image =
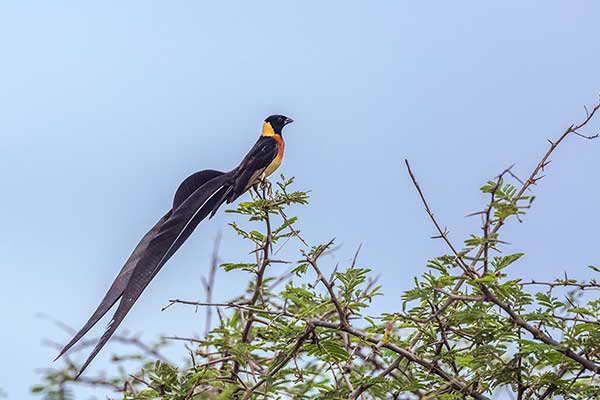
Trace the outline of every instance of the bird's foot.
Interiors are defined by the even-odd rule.
[[[260,185],[261,189],[268,197],[272,197],[273,194],[272,189],[272,184],[268,178],[265,177],[260,180]]]

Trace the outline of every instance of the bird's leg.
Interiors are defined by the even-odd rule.
[[[268,178],[264,176],[262,176],[260,180],[261,189],[262,189],[264,194],[266,190],[266,193],[268,197],[272,197],[273,195],[272,188],[272,184]]]
[[[255,193],[257,197],[261,198],[261,194],[259,190],[260,182],[257,181],[256,183],[252,185],[252,189]]]
[[[267,196],[272,197],[273,197],[273,186],[271,183],[271,181],[266,178],[263,181],[263,185],[264,183],[266,190],[267,188]]]

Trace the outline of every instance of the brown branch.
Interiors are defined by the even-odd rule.
[[[572,125],[566,129],[556,142],[550,141],[551,147],[545,153],[527,179],[522,185],[515,198],[520,198],[529,189],[532,184],[535,184],[537,176],[550,162],[549,158],[561,142],[572,132],[580,129],[588,124],[600,108],[600,100],[591,111],[593,112],[586,111],[586,118],[580,123],[574,126]],[[438,308],[435,314],[430,316],[427,320],[431,320],[442,313],[456,300],[449,298]],[[484,250],[483,246],[480,246],[479,250],[473,258],[473,262],[469,266],[471,270],[475,268]],[[469,274],[465,272],[465,277],[461,278],[455,285],[452,291],[458,291],[464,283],[466,278]],[[500,221],[494,225],[490,234],[496,234],[503,225],[504,221]],[[421,337],[418,333],[411,343],[411,348],[417,344]],[[419,193],[424,200],[422,193],[419,189]]]
[[[399,365],[403,357],[397,357],[394,361],[379,374],[377,376],[378,379],[381,379],[393,373]],[[358,399],[364,392],[374,385],[374,383],[367,383],[360,386],[350,394],[349,398],[352,400]]]
[[[269,255],[272,244],[272,233],[269,210],[267,208],[263,209],[265,226],[267,234],[264,242],[260,248],[262,255],[258,261],[258,269],[256,275],[255,287],[252,297],[247,303],[250,306],[255,305],[262,293],[262,290],[264,275],[269,264]],[[253,321],[253,311],[248,311],[242,332],[241,343],[249,343],[251,339],[250,337]],[[239,371],[239,362],[235,360],[232,370],[232,377],[236,377],[241,382],[237,375]],[[257,191],[258,196],[264,199],[268,194],[266,186],[263,186],[262,191],[262,195]],[[258,258],[258,253],[256,253]]]
[[[177,299],[169,300],[170,304],[161,309],[164,310],[174,304],[180,304],[197,306],[214,307],[236,308],[242,310],[255,313],[261,313],[275,315],[282,315],[282,312],[278,311],[272,311],[255,307],[248,306],[245,304],[240,304],[231,302],[217,303],[196,302]]]
[[[600,100],[594,107],[591,112],[588,112],[585,119],[580,123],[576,125],[572,125],[563,132],[559,139],[554,142],[550,141],[551,145],[528,178],[525,183],[519,191],[516,197],[521,197],[529,187],[530,185],[535,184],[539,173],[549,162],[549,158],[554,151],[567,136],[572,133],[583,136],[576,132],[588,124],[600,108]],[[595,135],[588,137],[582,136],[587,139],[593,139],[599,135]]]
[[[321,247],[317,253],[313,255],[304,254],[307,262],[310,264],[315,271],[317,275],[317,279],[325,286],[330,296],[330,298],[336,309],[340,319],[340,326],[348,326],[348,322],[346,313],[340,303],[333,289],[333,285],[327,279],[323,274],[318,266],[318,260],[321,255],[333,244],[334,240],[333,239],[325,245]]]
[[[169,340],[181,341],[185,341],[190,342],[203,344],[206,343],[206,340],[199,339],[195,338],[188,337],[170,336],[163,336],[162,339]]]
[[[568,364],[564,364],[556,371],[557,378],[561,379],[569,370]],[[552,393],[559,387],[554,384],[550,384],[542,395],[544,399],[545,398]],[[536,390],[534,385],[529,388],[525,393],[523,397],[524,399],[528,399],[532,397]]]
[[[221,233],[219,233],[215,239],[213,249],[211,260],[211,265],[209,273],[208,279],[203,279],[204,286],[206,291],[206,302],[211,304],[212,300],[213,291],[215,283],[216,274],[219,264],[219,247],[221,239]],[[207,337],[210,331],[212,320],[212,314],[213,308],[209,306],[206,311],[205,333],[205,337]]]
[[[496,298],[485,285],[479,284],[480,288],[488,300],[492,301],[506,312],[516,324],[525,329],[537,339],[547,344],[554,346],[558,351],[574,360],[591,371],[600,372],[600,367],[570,349],[563,346],[537,328],[530,325],[519,317],[510,306]],[[473,278],[477,276],[475,268],[481,257],[487,250],[487,240],[481,245],[470,265],[466,265],[449,239],[446,230],[441,228],[434,216],[413,173],[407,160],[405,160],[408,172],[430,218],[440,235],[457,258],[457,262],[464,272],[465,277],[460,279],[456,284],[453,291],[457,291],[467,278]],[[577,125],[572,125],[566,129],[556,142],[550,141],[551,145],[514,198],[518,201],[529,187],[541,179],[538,173],[548,165],[550,156],[561,142],[571,133],[577,133],[576,131],[586,125],[600,108],[600,101],[587,115],[583,122]],[[457,299],[449,298],[444,304],[432,314],[428,320],[435,318]],[[491,231],[486,230],[488,237],[495,235],[505,222],[501,220],[496,223]],[[414,347],[423,335],[419,333],[415,337],[411,343]]]
[[[212,365],[227,361],[228,361],[234,358],[234,356],[228,356],[224,357],[221,357],[217,359],[210,360],[204,363],[200,364],[196,366],[196,369],[203,368]]]
[[[437,288],[433,288],[433,290],[446,296],[454,300],[467,301],[471,301],[480,302],[486,299],[484,296],[472,296],[449,293],[441,289]],[[432,315],[437,313],[434,312]]]
[[[280,363],[275,367],[271,370],[263,377],[253,386],[247,390],[245,392],[242,400],[246,400],[250,398],[253,392],[257,390],[261,386],[269,379],[270,379],[290,361],[298,352],[306,340],[314,330],[314,326],[307,324],[305,328],[304,332],[298,339],[296,343],[292,349]]]
[[[556,348],[556,350],[577,362],[587,369],[600,374],[600,366],[581,356],[569,348],[564,346],[537,328],[529,324],[525,321],[506,303],[497,298],[486,285],[477,282],[477,285],[485,296],[485,299],[495,304],[505,311],[510,317],[512,321],[526,330],[535,338],[543,342]],[[464,272],[471,278],[477,277],[471,266],[465,265],[454,246],[440,226],[430,209],[421,189],[418,184],[407,160],[406,161],[408,171],[419,194],[429,216],[434,225],[450,249],[456,256],[459,263],[462,262]],[[480,249],[479,253],[485,253],[485,243]],[[557,143],[558,143],[572,130],[568,130]],[[591,116],[600,106],[600,105],[593,109]],[[476,256],[474,263],[478,262],[479,256]],[[435,311],[433,314],[438,315]]]
[[[561,344],[539,329],[529,324],[524,320],[506,303],[497,298],[488,287],[482,284],[478,284],[479,289],[483,292],[487,300],[494,303],[507,313],[512,321],[526,330],[535,338],[544,343],[554,347],[559,352],[570,358],[578,363],[588,370],[596,373],[600,373],[600,366],[582,356],[571,349]]]
[[[521,282],[520,285],[522,286],[533,285],[548,286],[552,288],[559,287],[574,287],[583,290],[587,289],[600,290],[600,283],[595,282],[585,283],[581,283],[575,282],[565,281],[545,282],[533,280],[529,282]]]
[[[316,319],[312,319],[309,324],[336,330],[342,330],[347,333],[363,340],[377,346],[378,345],[394,352],[400,356],[423,367],[428,371],[432,372],[452,385],[456,390],[481,400],[489,398],[472,389],[458,378],[452,376],[435,364],[419,357],[410,351],[388,342],[386,343],[380,338],[375,338],[371,335],[356,329],[349,326],[340,326],[337,324]]]
[[[513,166],[512,165],[499,174],[497,178],[496,184],[490,193],[490,203],[486,208],[484,212],[484,221],[482,229],[484,233],[483,244],[483,262],[484,264],[483,269],[484,275],[488,270],[489,257],[491,218],[491,214],[494,206],[496,193],[499,188],[503,178],[503,176],[511,170]]]
[[[297,237],[302,243],[305,247],[309,247],[309,246],[305,240],[301,237],[298,231],[294,229],[293,224],[289,221],[287,216],[284,211],[280,209],[279,212],[280,215],[285,222],[286,224],[293,236]]]
[[[465,274],[473,278],[477,277],[477,273],[469,266],[465,262],[462,257],[449,239],[447,230],[441,228],[429,206],[429,205],[419,185],[407,159],[404,160],[409,174],[414,185],[419,195],[427,213],[439,234],[438,238],[442,238],[455,256],[458,264],[463,270]]]

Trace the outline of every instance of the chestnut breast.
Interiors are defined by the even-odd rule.
[[[266,168],[263,173],[265,177],[269,176],[280,166],[283,159],[284,151],[284,147],[285,147],[283,139],[280,135],[274,135],[273,138],[277,141],[278,149],[276,157],[273,160]]]

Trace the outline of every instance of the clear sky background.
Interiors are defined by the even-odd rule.
[[[446,251],[441,243],[429,239],[434,233],[404,169],[403,158],[409,158],[435,211],[457,242],[476,229],[478,220],[463,217],[481,208],[485,199],[478,191],[480,185],[514,162],[517,174],[527,174],[548,146],[546,141],[583,116],[583,105],[595,103],[600,89],[599,1],[408,2],[404,1],[344,1],[101,2],[4,2],[0,9],[0,253],[0,316],[0,360],[11,368],[0,371],[0,385],[11,399],[28,399],[28,388],[39,379],[34,369],[48,367],[56,352],[40,344],[46,338],[65,343],[67,336],[35,313],[45,312],[77,328],[86,320],[140,237],[168,209],[175,188],[190,173],[205,168],[228,169],[234,167],[256,139],[263,118],[281,112],[298,121],[286,129],[287,150],[281,172],[297,178],[297,188],[312,189],[312,206],[297,210],[304,234],[313,244],[335,237],[342,246],[335,256],[345,262],[362,242],[362,262],[382,276],[384,296],[376,301],[374,312],[398,309],[401,289],[410,287],[412,277],[423,272],[426,260]],[[510,251],[525,251],[528,255],[513,268],[524,276],[550,279],[563,274],[589,279],[587,265],[600,263],[598,250],[600,144],[572,137],[557,152],[545,178],[535,190],[537,202],[523,223],[507,226],[505,239],[516,244]],[[201,317],[185,306],[160,313],[169,298],[201,299],[200,276],[207,271],[213,238],[223,230],[222,257],[227,261],[248,260],[248,247],[230,233],[226,225],[234,216],[222,214],[203,224],[156,278],[122,326],[149,339],[161,334],[189,335],[204,330]],[[226,300],[246,285],[247,274],[219,273],[216,300]],[[89,370],[105,367],[116,346],[109,344]]]

